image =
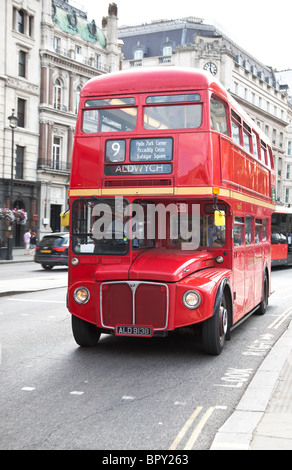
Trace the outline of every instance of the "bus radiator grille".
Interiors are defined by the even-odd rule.
[[[126,282],[113,282],[103,283],[100,288],[101,292],[100,299],[101,297],[101,322],[104,327],[109,328],[115,328],[116,325],[136,325],[151,326],[155,330],[161,330],[166,329],[168,320],[168,288],[166,284],[135,281],[128,281]]]

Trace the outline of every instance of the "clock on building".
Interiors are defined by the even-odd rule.
[[[212,75],[216,75],[217,71],[217,67],[213,62],[209,62],[205,64],[203,68],[205,69],[203,70],[209,71]]]

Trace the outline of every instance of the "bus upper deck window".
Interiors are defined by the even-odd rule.
[[[231,123],[232,137],[235,142],[240,145],[241,145],[241,120],[239,116],[232,110],[231,112],[232,118]]]
[[[194,93],[195,94],[174,95],[150,96],[146,98],[146,105],[151,104],[155,106],[146,106],[144,109],[144,128],[148,130],[179,129],[190,129],[199,128],[202,123],[202,104],[200,102],[201,98],[200,94]]]
[[[210,113],[211,125],[212,129],[221,133],[225,135],[229,135],[228,129],[226,108],[223,102],[222,102],[214,97],[211,97],[210,104]]]
[[[257,135],[253,132],[252,133],[253,149],[253,153],[256,158],[259,158],[258,145],[258,139]]]
[[[85,101],[85,109],[83,112],[83,116],[82,131],[86,133],[113,132],[133,131],[136,127],[137,115],[137,108],[128,106],[135,104],[135,98],[114,98],[112,99],[96,99]]]

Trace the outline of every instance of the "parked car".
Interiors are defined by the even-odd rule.
[[[37,246],[35,253],[34,260],[36,263],[40,263],[45,270],[49,270],[56,266],[61,266],[63,265],[68,266],[68,257],[69,237],[69,233],[65,232],[60,233],[52,233],[44,236]]]

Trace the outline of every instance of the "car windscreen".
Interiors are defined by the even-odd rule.
[[[47,236],[49,237],[45,237],[40,241],[39,246],[40,247],[48,246],[53,247],[57,247],[61,246],[66,245],[68,244],[68,240],[66,237],[54,236]]]

